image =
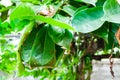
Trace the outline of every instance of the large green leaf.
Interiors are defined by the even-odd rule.
[[[34,41],[36,35],[39,29],[38,28],[34,28],[29,35],[26,35],[26,37],[19,49],[19,52],[21,56],[21,58],[24,62],[28,62],[30,59],[30,54],[32,50],[32,48]]]
[[[18,30],[19,30],[23,29],[26,24],[28,24],[28,20],[29,20],[32,18],[30,17],[35,15],[35,14],[33,10],[31,8],[29,3],[29,5],[26,3],[27,4],[23,3],[19,5],[12,11],[12,13],[10,15],[10,23],[13,28],[14,30],[14,28]],[[25,20],[26,18],[27,20]],[[22,21],[23,20],[25,21]],[[21,24],[21,25],[20,26],[20,24]]]
[[[65,47],[66,49],[70,49],[70,44],[72,40],[73,37],[71,32],[70,32],[65,29],[58,27],[50,25],[49,28],[49,34],[53,41],[58,45]],[[57,14],[54,18],[54,19],[64,22],[68,23],[70,19],[59,14]]]
[[[39,21],[47,23],[53,25],[57,27],[64,28],[71,30],[73,30],[75,29],[71,26],[63,22],[53,19],[49,17],[45,17],[40,15],[38,16],[33,16],[33,18]]]
[[[30,4],[28,5],[27,3],[23,3],[19,5],[12,11],[12,13],[10,15],[10,21],[17,19],[20,19],[27,16],[34,16],[35,14],[31,7],[30,8]]]
[[[72,33],[69,31],[65,29],[62,29],[55,27],[50,26],[49,30],[49,34],[53,41],[57,44],[64,47],[65,48],[69,50],[70,49],[70,45],[72,41],[73,37]]]
[[[63,39],[65,33],[65,29],[51,25],[50,24],[48,31],[48,33],[51,38],[54,42],[55,43],[57,44],[59,42]],[[54,19],[62,21],[61,19],[62,19],[66,20],[67,22],[68,18],[67,21],[66,18],[58,14],[56,15],[55,15]]]
[[[21,39],[21,43],[20,41],[21,44],[19,44],[19,51],[18,49],[20,56],[21,54],[21,61],[22,59],[25,63],[29,61],[30,59],[30,54],[32,50],[32,48],[34,41],[36,35],[39,29],[35,27],[30,29],[32,29],[32,31],[27,28],[29,28],[34,26],[34,24],[30,24],[30,26],[29,24],[25,30],[27,31],[31,31],[30,32],[26,34],[26,33],[25,31]]]
[[[118,4],[117,0],[107,0],[104,5],[103,8],[105,14],[103,18],[104,19],[107,21],[116,23],[120,23],[120,4]]]
[[[50,38],[48,34],[48,29],[47,31],[48,27],[45,26],[41,28],[36,36],[32,49],[31,54],[30,61],[30,65],[33,66],[39,66],[48,64],[54,57],[55,55],[55,45],[51,38]]]
[[[101,20],[101,16],[102,18],[104,14],[103,11],[102,7],[93,7],[95,8],[91,8],[78,11],[77,12],[74,16],[72,20],[72,24],[73,26],[78,32],[87,33],[91,32],[99,28],[103,25],[104,21]]]

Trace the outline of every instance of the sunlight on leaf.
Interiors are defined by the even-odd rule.
[[[120,17],[119,19],[120,15],[120,4],[117,4],[119,3],[115,0],[108,0],[104,3],[103,7],[104,13],[104,17],[102,19],[107,21],[116,23],[120,23]]]
[[[40,21],[43,22],[56,26],[61,28],[65,28],[71,30],[75,31],[73,30],[75,29],[71,26],[63,22],[58,21],[49,17],[45,17],[40,15],[39,16],[35,16],[35,19]]]
[[[103,7],[93,7],[95,8],[90,8],[78,11],[77,12],[74,16],[72,20],[72,24],[73,26],[78,32],[87,33],[91,32],[99,28],[103,25],[104,21],[101,20],[101,17],[103,17],[103,13],[104,15],[102,8]]]

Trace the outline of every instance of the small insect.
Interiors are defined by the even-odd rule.
[[[120,46],[120,27],[115,34],[115,36]]]

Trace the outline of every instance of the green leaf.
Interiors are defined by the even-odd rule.
[[[94,5],[95,7],[95,2],[96,4],[97,0],[75,0],[75,1],[88,3]]]
[[[103,17],[103,13],[104,15],[102,8],[103,7],[96,7],[87,9],[81,11],[81,10],[76,13],[72,20],[72,24],[73,26],[78,32],[87,33],[91,32],[99,28],[103,25],[104,21],[101,20],[101,17]]]
[[[62,41],[59,42],[58,45],[62,46],[69,50],[70,50],[70,45],[72,41],[73,37],[72,33],[68,30],[66,28],[65,30],[64,39],[63,37]]]
[[[75,12],[76,8],[74,6],[70,5],[66,5],[62,7],[64,8],[62,10],[71,16],[73,16]]]
[[[117,31],[119,27],[119,25],[117,24],[111,24],[110,28],[109,29],[108,42],[109,49],[112,49],[114,45],[115,46],[118,46],[118,41],[116,39],[115,34]]]
[[[11,28],[8,22],[1,22],[0,27],[0,34],[1,36],[6,34],[10,34],[11,32]]]
[[[69,50],[70,49],[70,45],[72,41],[73,37],[72,33],[69,31],[65,29],[62,29],[50,26],[49,30],[49,34],[53,41],[57,44],[64,47],[65,48]]]
[[[23,75],[23,74],[25,70],[25,68],[20,57],[20,55],[21,54],[17,53],[17,61],[18,69],[17,67],[18,70],[17,75],[19,76]]]
[[[108,23],[104,23],[103,26],[96,30],[92,32],[92,33],[105,40],[106,42],[107,44],[108,42],[108,29],[107,31],[108,27],[107,29]]]
[[[54,42],[55,43],[59,43],[63,38],[65,33],[65,29],[59,28],[60,27],[55,27],[50,25],[48,31],[49,35]]]
[[[51,38],[54,42],[55,43],[58,45],[65,47],[66,49],[70,49],[70,45],[73,37],[71,32],[70,32],[65,29],[59,28],[61,27],[56,27],[51,25],[51,27],[50,25],[48,30],[50,30],[48,32]],[[64,22],[68,23],[70,19],[61,15],[57,14],[54,18],[54,19]],[[67,34],[67,32],[68,32],[68,33]]]
[[[30,4],[25,3],[27,4],[24,3],[19,5],[12,11],[12,13],[10,15],[10,23],[13,28],[14,30],[14,28],[18,30],[19,30],[23,29],[26,24],[26,22],[28,20],[30,20],[32,15],[33,17],[35,14],[33,10],[31,9]],[[18,27],[19,24],[22,24],[22,26],[20,26]],[[24,19],[27,19],[26,21]],[[22,21],[23,20],[25,21]],[[23,25],[23,24],[24,24],[25,25]]]
[[[37,33],[40,30],[38,28],[34,27],[34,24],[32,23],[26,26],[26,29],[25,29],[24,33],[21,39],[21,42],[20,42],[21,44],[19,44],[19,50],[18,51],[19,51],[19,54],[21,55],[21,59],[26,63],[30,60],[30,54],[32,50],[32,47]],[[31,29],[33,30],[31,31]],[[29,32],[27,33],[27,32]],[[30,27],[31,27],[31,28]],[[34,28],[33,27],[34,27]],[[30,29],[29,28],[30,28]]]
[[[103,6],[106,0],[98,0],[96,4],[96,6]]]
[[[19,5],[12,11],[12,13],[10,15],[10,21],[17,19],[20,19],[27,16],[34,16],[35,14],[31,7],[30,8],[30,3],[29,6],[26,2],[26,4],[24,3]]]
[[[63,39],[65,33],[65,29],[51,25],[50,25],[48,29],[48,33],[51,38],[54,42],[55,43],[57,44],[59,42]],[[55,15],[54,19],[62,21],[61,19],[62,19],[66,20],[67,22],[68,18],[67,21],[66,18],[58,14],[56,15]]]
[[[75,11],[74,15],[75,15],[79,12],[83,10],[88,9],[88,6],[83,6],[79,8]]]
[[[51,38],[49,37],[47,28],[49,28],[45,26],[41,28],[36,36],[32,49],[30,60],[30,65],[33,66],[39,66],[48,64],[54,57],[55,55],[55,45]]]
[[[23,21],[19,21],[16,25],[15,23],[15,28],[13,28],[14,31],[18,31],[22,30],[25,26],[26,25],[30,23],[30,21],[28,20],[21,20]],[[12,26],[12,25],[11,24],[11,26]]]
[[[32,17],[39,21],[47,23],[58,27],[67,29],[72,30],[73,30],[75,29],[71,26],[63,22],[50,18],[51,17],[45,17],[40,15],[38,16],[34,16]]]
[[[19,51],[19,53],[20,53],[22,61],[23,60],[26,64],[30,60],[30,54],[32,50],[33,42],[34,43],[35,37],[39,29],[35,27],[33,28],[33,30],[30,32],[30,34],[28,34],[27,35],[25,33],[22,38],[24,38],[24,39],[22,39],[23,41],[22,41],[18,51]],[[26,30],[28,30],[27,28]],[[33,26],[33,25],[32,25]],[[30,26],[29,27],[30,27]],[[24,40],[25,39],[25,40]]]
[[[10,6],[6,7],[0,8],[0,13],[8,10],[16,6]],[[0,7],[1,7],[1,6],[0,5]]]
[[[105,46],[104,51],[107,51],[108,52],[108,50],[112,49],[112,48],[120,46],[118,44],[118,42],[115,36],[116,31],[119,29],[119,24],[109,23],[109,27],[108,38],[108,43],[105,43]],[[106,53],[108,54],[110,53]]]
[[[117,0],[108,0],[104,3],[103,8],[104,12],[104,16],[103,19],[107,21],[116,23],[120,23],[120,17],[119,19],[120,15],[120,4],[118,4]]]

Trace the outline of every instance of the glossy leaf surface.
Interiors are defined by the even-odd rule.
[[[49,28],[49,34],[53,41],[58,45],[62,46],[67,49],[70,49],[70,45],[73,37],[72,33],[66,29],[60,28],[61,27],[52,26],[52,24]],[[61,15],[57,14],[54,18],[54,19],[65,22],[65,23],[69,23],[70,19],[70,18],[65,17]]]
[[[104,3],[103,8],[105,14],[103,18],[103,19],[107,21],[116,23],[120,23],[120,17],[119,19],[120,15],[120,4],[116,1],[118,0],[108,0]]]
[[[30,19],[31,21],[31,16],[34,16],[35,14],[31,7],[30,8],[30,3],[29,5],[24,3],[19,5],[12,11],[12,13],[10,15],[10,23],[14,31],[14,27],[16,31],[17,29],[18,31],[24,28],[24,26],[28,24],[29,22]]]
[[[77,11],[77,12],[74,16],[72,20],[72,24],[75,29],[79,32],[84,33],[88,33],[93,31],[99,28],[103,25],[104,21],[101,20],[101,16],[102,18],[104,14],[102,8],[103,7],[93,7],[95,8],[91,8],[83,10]]]
[[[19,46],[19,54],[21,55],[21,59],[25,61],[23,62],[28,62],[30,59],[30,55],[33,45],[35,37],[39,29],[35,28],[33,28],[34,26],[33,22],[32,24],[28,25],[26,29],[26,31],[30,32],[29,33],[25,32],[24,33],[21,39],[21,44],[19,44],[20,48]],[[27,29],[30,28],[31,26],[32,31]]]
[[[35,19],[49,24],[62,28],[73,30],[74,30],[74,28],[68,24],[65,23],[60,21],[55,20],[49,17],[45,17],[40,15],[39,16],[35,16]]]
[[[44,65],[51,61],[55,55],[55,45],[51,38],[50,38],[48,34],[47,27],[45,26],[41,28],[36,36],[32,49],[31,53],[30,62],[31,65]]]

